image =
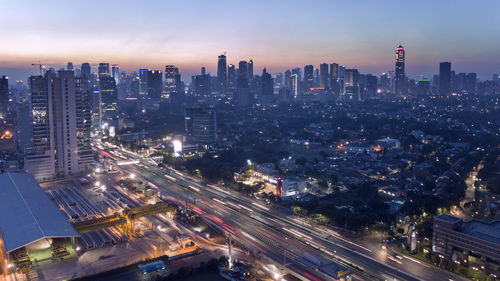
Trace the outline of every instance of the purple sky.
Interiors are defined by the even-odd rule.
[[[8,74],[12,79],[26,79],[27,75],[38,72],[30,64],[38,61],[57,68],[66,65],[66,61],[72,61],[77,69],[82,62],[119,64],[122,70],[129,71],[145,68],[164,70],[164,64],[178,65],[186,80],[202,66],[215,75],[217,56],[226,50],[229,64],[253,58],[256,73],[260,73],[263,67],[274,73],[312,63],[318,68],[320,62],[337,63],[358,68],[361,72],[378,74],[394,68],[394,48],[402,43],[407,52],[407,73],[411,78],[422,74],[428,77],[437,72],[440,61],[451,61],[453,69],[459,72],[477,72],[480,79],[491,79],[492,73],[500,73],[500,25],[497,19],[500,8],[500,1],[476,0],[423,0],[419,1],[367,0],[348,1],[326,0],[297,1],[293,0],[215,1],[196,0],[186,1],[118,1],[104,0],[70,1],[64,0],[34,1],[6,1],[2,4],[0,56],[0,75]]]

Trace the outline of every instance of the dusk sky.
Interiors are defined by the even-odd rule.
[[[500,1],[490,0],[422,0],[418,1],[368,0],[349,1],[343,0],[277,1],[200,1],[105,1],[101,0],[71,1],[14,1],[0,0],[2,9],[0,24],[2,31],[0,47],[0,75],[8,74],[13,79],[26,80],[27,75],[38,72],[30,64],[39,61],[57,69],[71,60],[77,69],[83,61],[94,65],[102,61],[120,65],[121,70],[133,71],[139,68],[164,69],[165,64],[174,64],[180,67],[184,80],[190,80],[188,75],[199,72],[200,66],[206,66],[208,71],[215,74],[218,55],[227,51],[228,63],[236,63],[240,60],[254,59],[256,73],[260,73],[265,66],[273,73],[310,64],[317,68],[321,62],[337,63],[360,69],[361,73],[380,73],[394,69],[394,48],[401,43],[406,49],[406,72],[411,78],[423,74],[429,77],[438,72],[439,61],[450,61],[457,72],[477,72],[481,80],[490,79],[492,74],[500,72],[500,23],[498,16]]]

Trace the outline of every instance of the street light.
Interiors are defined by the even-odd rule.
[[[103,190],[103,193],[106,189],[106,186],[104,185],[103,184],[100,188],[102,192]]]

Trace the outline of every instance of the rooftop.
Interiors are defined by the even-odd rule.
[[[56,238],[75,237],[79,235],[61,212],[32,176],[28,174],[14,173],[0,174],[0,215],[0,230],[5,246],[6,251],[10,252],[25,246],[33,242],[46,238]]]
[[[445,214],[442,214],[435,217],[435,219],[437,219],[450,223],[455,223],[461,221],[461,219],[456,217]]]
[[[495,221],[488,223],[473,219],[469,221],[463,223],[462,227],[463,233],[480,239],[494,243],[500,245],[500,221]]]

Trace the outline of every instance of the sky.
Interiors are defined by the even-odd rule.
[[[421,75],[431,78],[438,70],[439,62],[450,61],[455,72],[476,72],[482,80],[491,79],[493,73],[500,73],[500,23],[498,16],[500,1],[494,0],[308,0],[182,0],[91,0],[79,1],[57,0],[0,0],[1,13],[0,22],[0,75],[9,75],[11,79],[26,79],[29,74],[36,74],[39,70],[30,64],[39,62],[58,69],[71,60],[77,69],[82,62],[89,62],[95,67],[100,61],[120,65],[120,70],[131,71],[144,68],[164,70],[166,64],[177,65],[185,77],[199,72],[202,66],[215,75],[218,55],[226,52],[228,63],[236,64],[241,60],[254,59],[254,73],[260,73],[265,66],[272,74],[308,64],[337,63],[359,69],[361,73],[379,74],[394,69],[395,47],[402,43],[406,50],[406,72],[409,77],[416,78]]]

